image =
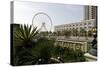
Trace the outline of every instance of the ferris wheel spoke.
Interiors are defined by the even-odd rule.
[[[40,13],[36,13],[33,17],[32,22],[33,27],[39,27],[37,28],[41,31],[48,31],[48,32],[52,30],[52,21],[49,15],[43,12],[38,12]],[[50,21],[49,22],[47,21],[46,20],[46,19]],[[39,20],[40,18],[40,22]],[[42,22],[41,20],[42,18]],[[40,17],[41,16],[43,17]],[[38,21],[35,21],[36,20]]]

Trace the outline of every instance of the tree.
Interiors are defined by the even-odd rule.
[[[57,36],[60,36],[61,34],[61,32],[59,31],[57,31]]]
[[[76,29],[72,29],[72,35],[74,36],[78,36],[79,31]]]
[[[92,31],[90,30],[87,32],[89,37],[93,36],[92,35]]]
[[[81,28],[80,31],[80,36],[87,36],[87,31],[86,30]]]
[[[65,29],[64,34],[66,37],[70,37],[71,35],[71,31],[67,30],[66,31]]]
[[[32,54],[38,57],[37,60],[38,58],[37,63],[38,64],[47,64],[49,61],[52,55],[51,51],[52,51],[54,45],[54,41],[50,40],[49,39],[45,37],[41,37],[38,41],[37,46],[32,50]],[[41,60],[41,61],[38,60],[42,59]]]
[[[55,32],[53,32],[53,35],[56,36],[58,34]]]

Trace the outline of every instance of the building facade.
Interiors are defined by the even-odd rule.
[[[88,31],[94,28],[95,27],[94,22],[95,24],[95,19],[90,19],[92,20],[86,20],[79,22],[67,24],[59,25],[55,26],[55,32],[60,31],[67,30],[78,29],[76,30],[85,29],[87,31]]]
[[[84,6],[84,20],[97,19],[97,6]]]
[[[95,19],[95,23],[94,23],[97,29],[97,6],[84,6],[84,20],[86,20]]]
[[[87,31],[91,30],[92,29],[97,27],[97,6],[84,6],[84,17],[83,21],[73,23],[60,25],[55,26],[54,29],[55,32],[60,31],[67,30],[78,29],[76,30],[85,29]]]

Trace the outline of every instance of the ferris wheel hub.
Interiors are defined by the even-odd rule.
[[[36,13],[33,17],[32,21],[32,25],[38,27],[39,30],[40,28],[40,31],[45,31],[45,32],[48,31],[48,32],[52,30],[52,21],[49,15],[43,12],[38,12],[40,13]],[[34,22],[35,18],[37,19],[37,16],[39,17],[39,15],[42,19],[43,18],[44,16],[47,17],[49,21],[49,22],[46,21],[44,17],[44,19],[45,20],[41,19],[44,21],[41,22],[42,21],[38,22]],[[44,15],[42,16],[40,15]],[[39,20],[40,18],[38,18]],[[45,21],[47,22],[44,22]],[[38,24],[38,25],[37,26],[37,24]],[[44,29],[45,30],[43,30],[43,29]]]

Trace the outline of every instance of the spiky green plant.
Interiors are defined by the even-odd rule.
[[[38,33],[37,27],[34,27],[32,30],[32,25],[28,26],[30,25],[27,25],[23,24],[25,25],[20,25],[20,26],[16,32],[15,38],[16,37],[18,39],[23,41],[23,40],[27,41],[28,40],[32,40],[32,38],[34,38]]]
[[[31,43],[33,41],[34,41],[35,36],[37,35],[39,31],[38,32],[37,27],[32,28],[32,25],[27,25],[23,24],[25,25],[20,25],[20,26],[15,33],[15,38],[23,43],[23,45],[27,45]]]
[[[20,65],[27,64],[31,64],[35,61],[34,60],[33,61],[34,57],[31,52],[32,48],[34,48],[34,47],[36,44],[35,40],[37,35],[38,35],[39,30],[38,32],[37,27],[34,27],[33,29],[32,25],[19,25],[16,29],[12,30],[14,31],[13,34],[13,38],[14,36],[13,40],[13,44],[14,48],[13,46],[14,54],[13,52],[14,56],[13,54],[14,58],[13,57],[14,61],[14,65]]]

